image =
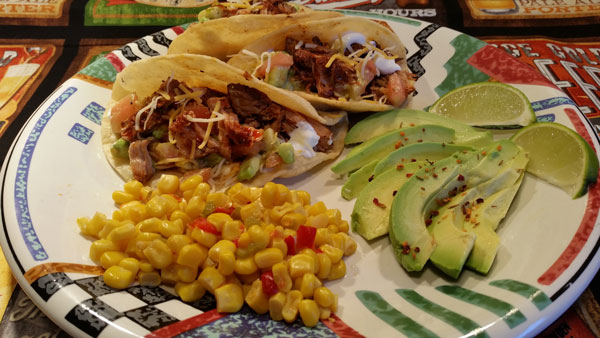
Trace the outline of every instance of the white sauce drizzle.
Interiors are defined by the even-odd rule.
[[[288,142],[292,145],[296,153],[307,158],[313,158],[316,154],[313,147],[317,145],[320,138],[310,123],[302,121],[296,124],[296,128],[289,134],[290,138]]]

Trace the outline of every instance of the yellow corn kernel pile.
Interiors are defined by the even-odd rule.
[[[299,315],[305,326],[313,326],[336,312],[338,297],[322,284],[324,280],[334,280],[345,276],[346,268],[343,257],[354,254],[357,244],[348,234],[349,227],[337,209],[327,209],[323,201],[310,205],[310,196],[306,191],[290,190],[282,184],[268,183],[262,188],[248,187],[238,183],[224,192],[210,192],[210,187],[198,174],[182,180],[172,175],[162,175],[155,190],[134,180],[125,183],[122,191],[113,191],[112,198],[119,207],[110,218],[101,213],[76,219],[81,233],[96,239],[90,247],[90,258],[105,269],[103,277],[106,285],[122,290],[137,281],[141,285],[156,286],[162,284],[174,286],[175,291],[183,301],[192,302],[202,297],[207,290],[216,297],[218,312],[238,312],[245,302],[259,314],[269,313],[272,319],[293,322]],[[311,247],[299,247],[307,229],[313,232],[315,244]]]

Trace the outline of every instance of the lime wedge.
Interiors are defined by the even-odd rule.
[[[591,146],[579,135],[567,127],[557,123],[547,122],[541,122],[527,126],[513,135],[510,139],[529,152],[530,159],[527,168],[527,172],[563,189],[574,199],[585,194],[589,185],[597,181],[599,165],[597,156]]]
[[[503,129],[518,128],[528,125],[537,120],[529,100],[521,91],[514,87],[506,84],[495,82],[479,82],[457,88],[440,97],[429,109],[428,111],[457,120],[472,126]]]

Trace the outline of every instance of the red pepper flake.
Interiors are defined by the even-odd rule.
[[[402,164],[398,164],[396,167],[397,170],[402,170],[404,169],[404,165]]]
[[[430,213],[430,218],[433,217],[437,216],[439,215],[439,211],[437,210],[432,210]]]
[[[403,138],[405,136],[405,132],[403,131],[401,131],[400,134]]]
[[[421,143],[424,141],[422,139],[418,139],[417,142],[417,143]]]
[[[462,163],[462,160],[461,159],[457,159],[456,162],[456,163],[460,163],[458,164]]]
[[[429,172],[431,170],[429,168],[425,168],[425,172]]]
[[[392,194],[394,197],[397,193],[397,190],[394,190]]]
[[[501,145],[498,145],[496,149],[499,151],[501,151],[502,147]]]
[[[438,176],[435,172],[434,174],[433,172],[432,177],[437,178]]]
[[[290,235],[285,238],[284,241],[286,243],[287,249],[287,254],[288,256],[292,256],[296,254],[295,245],[295,238]]]
[[[405,241],[402,244],[402,254],[404,254],[405,255],[410,253],[410,248],[409,244]]]
[[[414,248],[414,252],[417,253],[421,252],[420,251],[420,249],[418,246]]]
[[[467,186],[466,185],[462,185],[460,189],[460,192],[464,192],[467,188]]]
[[[484,199],[482,198],[477,198],[476,202],[479,204],[483,203],[484,201]]]
[[[395,145],[395,149],[398,149],[403,146],[403,144],[401,140],[399,140]]]
[[[425,128],[422,128],[422,131],[423,133],[427,131],[426,130]]]
[[[386,208],[386,206],[384,204],[380,203],[378,199],[377,198],[373,198],[373,203],[377,206],[381,208]]]
[[[424,187],[420,187],[421,190],[424,191],[425,191],[425,188]]]
[[[459,174],[457,179],[459,180],[457,181],[464,181],[464,176],[461,174]]]
[[[409,178],[414,174],[412,173],[407,173],[406,176],[408,178]]]
[[[308,248],[313,248],[317,230],[315,227],[310,226],[300,225],[297,230],[297,234],[296,247],[297,249]]]
[[[422,181],[424,180],[424,178],[420,176],[417,175],[416,178]]]
[[[368,182],[370,182],[374,179],[374,175],[372,175],[368,178]]]
[[[409,161],[414,162],[418,161],[414,158],[413,158]]]
[[[405,136],[404,141],[408,141],[408,137],[406,137]]]
[[[410,126],[413,127],[416,125],[414,123],[410,123]]]
[[[456,186],[455,188],[454,188],[448,192],[448,196],[453,197],[457,195],[458,189]]]
[[[444,171],[448,168],[444,167],[440,170]]]
[[[230,215],[231,215],[235,209],[236,208],[232,206],[228,208],[220,207],[216,207],[213,213],[224,213]]]
[[[431,224],[432,224],[432,220],[430,219],[426,219],[425,221],[425,225],[428,226]]]
[[[501,166],[503,164],[503,160],[501,160],[498,165],[499,166]]]
[[[215,226],[209,223],[207,223],[200,226],[199,225],[199,229],[203,230],[203,231],[217,235],[217,236],[221,234]]]
[[[481,154],[481,155],[485,156],[486,155],[486,151],[482,151]]]
[[[274,277],[272,271],[266,271],[261,274],[260,279],[262,283],[262,287],[263,293],[269,296],[271,296],[279,292],[279,287],[278,289],[276,282],[275,284]]]
[[[442,146],[443,147],[447,146],[446,145],[443,141]]]

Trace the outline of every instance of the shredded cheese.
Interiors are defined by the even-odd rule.
[[[190,150],[189,159],[194,159],[195,155],[196,145],[196,139],[193,139],[192,141],[192,145]]]
[[[206,132],[204,136],[203,141],[198,147],[198,149],[203,149],[206,145],[210,136],[214,122],[215,121],[213,121],[208,124]],[[218,114],[223,118],[219,119],[222,120],[226,117],[224,115],[219,113],[221,102],[219,101],[218,100],[212,113],[211,114],[211,119]]]
[[[152,98],[151,102],[146,105],[146,106],[142,108],[136,113],[135,122],[135,130],[138,131],[140,130],[140,122],[142,113],[149,109],[151,110],[148,114],[148,115],[144,124],[144,130],[146,126],[146,124],[152,114],[156,108],[158,101],[161,97],[162,96],[156,96]]]
[[[184,157],[176,157],[174,158],[168,158],[157,161],[156,164],[159,165],[170,163],[178,162],[182,161],[186,161],[187,159]]]
[[[329,68],[333,63],[336,59],[338,59],[350,65],[351,66],[355,66],[357,62],[346,57],[341,54],[334,54],[328,61],[325,66],[327,68]]]
[[[251,51],[244,49],[243,49],[239,52],[246,55],[251,56],[258,60],[260,59],[258,55],[255,53]]]

